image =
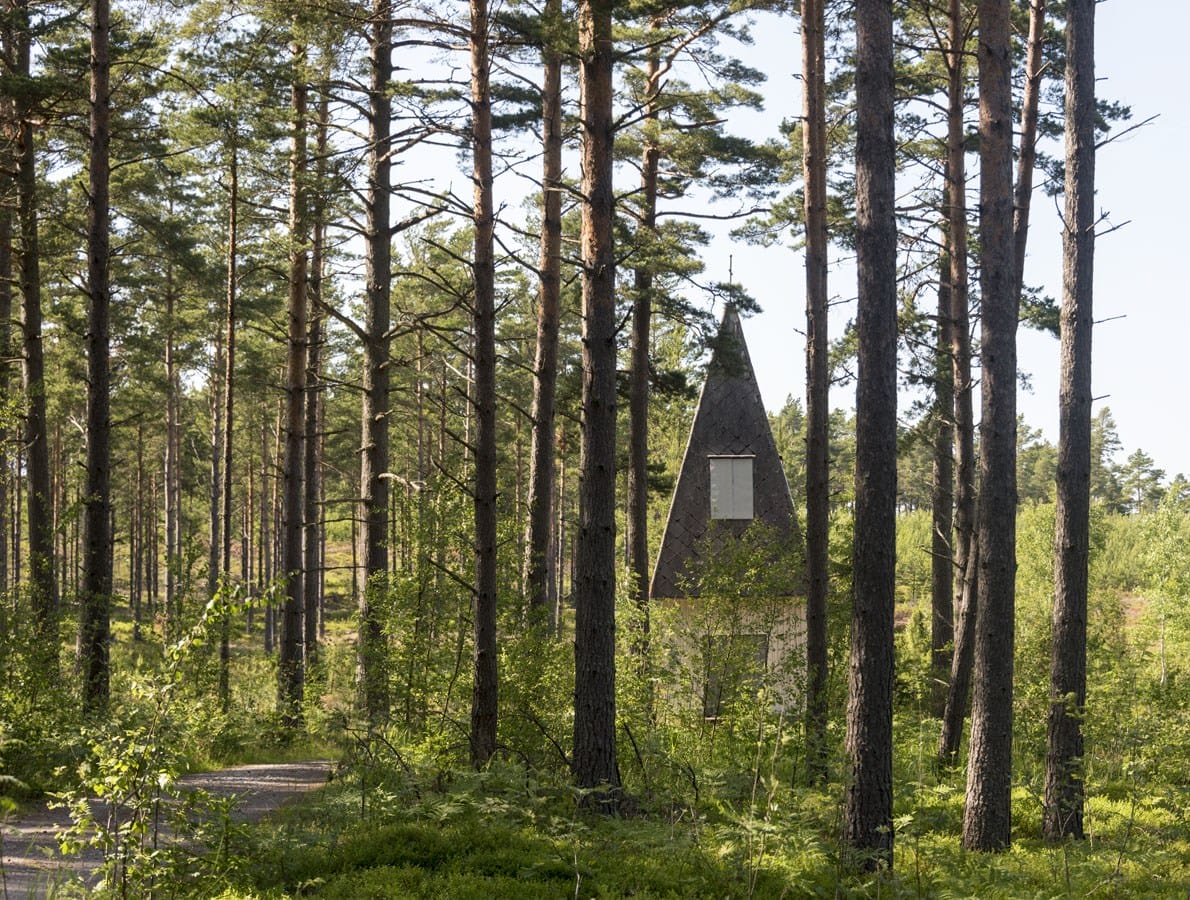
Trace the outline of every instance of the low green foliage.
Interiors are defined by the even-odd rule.
[[[839,855],[839,790],[796,787],[770,773],[761,776],[753,793],[736,797],[726,786],[707,783],[697,802],[692,795],[658,798],[617,819],[584,812],[579,794],[563,779],[544,779],[516,764],[497,764],[483,773],[414,767],[392,771],[362,820],[356,800],[358,774],[347,772],[311,806],[289,812],[268,831],[257,832],[245,877],[227,897],[440,898],[632,897],[1025,897],[1085,895],[1091,897],[1183,897],[1190,871],[1190,837],[1177,809],[1132,794],[1119,800],[1095,799],[1088,806],[1089,841],[1055,846],[1046,844],[1026,818],[1040,813],[1026,790],[1017,791],[1018,836],[1009,854],[969,854],[958,846],[963,800],[962,773],[919,773],[913,740],[898,744],[896,872],[859,877],[843,870]],[[900,721],[902,735],[914,723]]]
[[[168,653],[152,630],[132,641],[127,621],[117,621],[112,709],[108,720],[83,728],[68,689],[30,676],[27,623],[17,618],[0,664],[12,680],[0,684],[0,794],[57,789],[79,804],[75,841],[93,840],[106,850],[108,884],[166,895],[239,898],[346,897],[1180,897],[1189,883],[1190,633],[1183,559],[1188,513],[1171,503],[1134,516],[1098,515],[1094,524],[1088,638],[1089,699],[1086,711],[1086,842],[1048,845],[1040,831],[1052,576],[1053,509],[1039,502],[1021,510],[1018,543],[1014,844],[1008,854],[970,854],[959,847],[966,775],[935,766],[938,722],[929,717],[929,626],[923,527],[907,527],[902,534],[895,707],[895,871],[861,876],[846,871],[841,854],[849,525],[841,515],[832,536],[835,598],[831,605],[831,782],[822,788],[803,785],[797,645],[760,663],[754,638],[778,633],[787,610],[763,534],[706,556],[699,607],[652,606],[649,650],[642,655],[639,609],[626,600],[619,606],[618,747],[624,794],[618,818],[588,814],[569,778],[573,677],[568,611],[563,607],[562,640],[545,639],[525,625],[516,597],[502,599],[500,748],[490,768],[477,774],[467,767],[466,705],[470,694],[468,606],[461,585],[432,567],[390,584],[387,607],[394,712],[388,728],[369,728],[356,717],[350,622],[333,608],[319,666],[310,677],[304,731],[294,734],[273,716],[274,662],[239,640],[233,642],[231,706],[223,712],[214,690],[215,657],[209,628],[190,632],[183,653]],[[233,828],[229,808],[201,800],[175,828],[193,839],[186,854],[153,841],[164,811],[180,800],[179,774],[195,766],[331,755],[341,759],[333,787],[269,825]],[[84,811],[83,798],[102,795],[123,812],[110,820]],[[719,684],[714,710],[707,703],[710,682]]]
[[[582,812],[579,794],[563,782],[539,783],[523,769],[506,767],[479,774],[456,772],[448,790],[419,789],[420,802],[376,806],[372,823],[360,823],[341,802],[352,789],[343,785],[339,800],[328,795],[319,810],[325,817],[312,834],[301,826],[308,814],[284,823],[254,854],[263,862],[255,872],[257,891],[281,889],[284,895],[401,897],[405,896],[494,897],[625,896],[657,897],[726,896],[737,893],[739,847],[731,841],[704,846],[702,840],[712,831],[706,819],[681,810],[617,820]]]
[[[178,778],[188,763],[182,749],[190,744],[181,736],[197,734],[200,721],[188,716],[184,684],[202,649],[210,644],[219,627],[220,597],[212,600],[186,635],[165,649],[164,664],[147,679],[133,678],[102,722],[86,724],[80,732],[85,753],[68,788],[57,795],[57,803],[69,809],[73,825],[58,837],[62,852],[72,856],[86,847],[99,849],[103,858],[92,883],[97,896],[147,896],[176,890],[181,883],[191,895],[223,883],[241,862],[232,845],[231,801],[184,788]]]

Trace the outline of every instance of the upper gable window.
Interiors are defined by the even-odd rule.
[[[711,519],[751,520],[754,516],[753,481],[753,456],[709,456],[710,471]]]

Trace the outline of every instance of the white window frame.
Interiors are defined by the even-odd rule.
[[[755,517],[753,467],[755,454],[739,455],[709,454],[710,514],[711,519],[750,520]]]

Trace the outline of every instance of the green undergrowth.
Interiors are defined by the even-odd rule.
[[[352,773],[342,773],[330,788],[254,831],[238,855],[246,861],[224,898],[438,898],[911,897],[1185,897],[1190,883],[1190,842],[1184,810],[1165,800],[1091,798],[1088,809],[1089,841],[1054,846],[1043,842],[1031,820],[1034,810],[1029,790],[1017,790],[1018,834],[1009,853],[973,854],[961,849],[962,791],[952,775],[898,791],[895,871],[862,876],[849,873],[839,853],[841,792],[765,783],[760,795],[704,797],[699,803],[628,804],[627,813],[612,818],[585,811],[581,794],[561,782],[540,781],[518,766],[505,765],[480,774],[440,771],[433,773],[390,772],[367,788]]]
[[[284,897],[315,896],[333,898],[406,897],[545,898],[570,897],[682,897],[747,896],[779,896],[788,889],[778,860],[766,860],[778,828],[758,820],[745,825],[689,808],[638,810],[621,817],[607,817],[583,810],[582,795],[563,784],[536,784],[528,774],[511,767],[482,773],[438,773],[438,785],[391,782],[372,797],[369,818],[360,819],[360,784],[350,778],[327,791],[317,802],[290,811],[268,832],[258,832],[250,856],[258,861],[250,870],[252,886],[228,893],[228,897]],[[802,848],[804,876],[817,880],[816,888],[827,891],[834,880],[829,854],[815,841]]]

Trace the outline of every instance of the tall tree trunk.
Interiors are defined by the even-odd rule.
[[[1095,0],[1070,0],[1066,12],[1066,140],[1063,299],[1061,317],[1060,425],[1055,543],[1055,592],[1046,765],[1044,829],[1047,839],[1083,838],[1084,773],[1082,724],[1086,699],[1086,650],[1091,452],[1093,262],[1095,234],[1095,148],[1094,25]]]
[[[934,716],[944,715],[951,663],[954,632],[954,594],[955,574],[953,561],[954,485],[954,387],[951,349],[953,342],[953,325],[948,252],[950,245],[949,238],[944,237],[938,297],[938,329],[934,366],[935,401],[932,413],[934,436],[931,501],[932,519],[931,563],[931,705]]]
[[[943,714],[937,759],[946,766],[956,762],[959,753],[971,683],[974,660],[975,631],[978,600],[978,586],[979,544],[975,541],[970,543],[960,574],[954,633],[954,642],[945,708]],[[963,547],[961,535],[956,546]]]
[[[319,95],[316,145],[316,195],[314,199],[313,226],[309,289],[310,312],[306,411],[305,416],[305,454],[303,556],[304,560],[303,613],[305,668],[309,674],[319,661],[319,623],[322,598],[321,583],[322,566],[320,555],[323,537],[321,506],[322,478],[322,425],[324,406],[321,366],[324,337],[323,282],[326,224],[326,189],[329,113],[329,94],[324,84]]]
[[[963,0],[948,0],[948,129],[945,191],[948,274],[947,280],[950,296],[952,386],[954,394],[955,450],[954,509],[954,570],[957,583],[958,604],[955,611],[954,642],[938,754],[940,761],[952,763],[959,751],[968,702],[973,656],[973,635],[977,597],[976,473],[969,305],[964,106],[966,59],[965,49],[969,35]]]
[[[362,507],[359,517],[359,542],[363,576],[359,594],[359,664],[361,703],[370,723],[386,719],[389,710],[383,629],[378,614],[379,602],[387,586],[389,483],[383,477],[389,465],[388,449],[391,246],[390,203],[391,177],[390,147],[391,103],[388,91],[392,73],[392,9],[390,0],[374,0],[371,25],[369,109],[370,146],[367,197],[366,277],[366,336],[364,341],[361,474]]]
[[[491,102],[489,89],[488,18],[487,0],[471,0],[472,139],[474,200],[473,322],[474,334],[476,432],[476,458],[474,491],[476,572],[473,600],[474,645],[473,650],[474,675],[471,714],[471,761],[477,768],[485,765],[496,749],[498,687],[496,630],[497,494],[495,299],[493,243],[494,225],[492,162]]]
[[[319,482],[318,511],[318,557],[317,612],[318,616],[317,627],[319,646],[326,642],[326,614],[327,541],[326,524],[326,481],[321,474],[325,450],[325,439],[322,431],[325,420],[325,394],[320,394],[318,399],[319,409],[318,467],[320,471]]]
[[[566,526],[567,471],[566,454],[568,448],[565,429],[560,428],[557,436],[558,488],[556,496],[555,550],[556,556],[555,565],[556,585],[552,617],[555,626],[553,632],[555,639],[562,639],[562,605],[564,601],[567,582],[568,568],[573,566],[573,559],[567,555],[567,542],[569,538]],[[573,572],[569,572],[571,590],[573,590]]]
[[[13,224],[10,200],[16,163],[15,153],[17,128],[14,105],[10,97],[0,98],[0,138],[4,155],[0,162],[0,395],[6,399],[12,396],[12,361],[14,357],[12,344],[13,296]],[[0,424],[0,623],[6,634],[9,584],[9,555],[10,539],[15,542],[18,532],[11,528],[9,483],[10,475],[10,433],[6,417]],[[0,43],[5,61],[12,57],[14,48],[14,34],[10,24],[0,25]]]
[[[962,845],[969,849],[992,851],[1006,849],[1011,841],[1011,763],[1015,586],[1016,460],[1016,336],[1018,301],[1014,286],[1010,8],[1009,0],[979,0],[980,192],[982,335],[981,425],[978,606],[976,618],[972,727]]]
[[[321,352],[324,341],[324,319],[317,311],[315,298],[322,289],[315,284],[321,279],[315,273],[319,264],[321,229],[316,225],[311,267],[311,317],[309,331],[308,385],[305,418],[305,461],[303,548],[303,632],[304,660],[307,674],[317,665],[320,654],[319,618],[322,599],[321,584],[322,565],[320,555],[323,534],[320,496],[322,488],[322,454],[323,389],[321,381]]]
[[[15,477],[15,473],[28,470],[25,466],[27,455],[18,444],[13,466],[14,470],[14,489],[12,523],[13,535],[19,535],[23,534],[22,515],[24,507],[23,497]],[[21,541],[13,539],[12,544],[12,557],[13,589],[18,589],[22,583],[22,566]],[[26,394],[26,402],[28,405],[28,395]]]
[[[233,136],[228,169],[228,207],[224,341],[225,365],[223,380],[223,424],[221,440],[222,458],[220,518],[221,550],[219,573],[221,594],[220,611],[220,638],[218,690],[222,708],[226,712],[230,705],[230,631],[232,582],[231,577],[232,517],[233,478],[234,386],[238,281],[238,239],[239,165],[238,150]]]
[[[221,442],[224,429],[224,386],[223,382],[226,366],[225,328],[217,327],[215,339],[215,356],[209,380],[209,404],[211,419],[210,439],[208,529],[209,530],[207,580],[206,591],[208,599],[213,599],[217,590],[221,559],[220,515],[221,503],[221,477],[222,461]]]
[[[255,451],[250,448],[246,469],[247,481],[243,503],[241,544],[242,564],[242,581],[246,595],[245,618],[245,633],[250,639],[253,633],[255,622],[255,603],[261,595],[259,588],[259,543],[256,539],[257,481]]]
[[[129,592],[130,608],[133,618],[133,642],[140,642],[142,621],[142,592],[144,580],[144,563],[146,538],[144,494],[143,424],[137,423],[136,464],[134,483],[132,487],[132,509],[130,517],[129,554]]]
[[[425,329],[418,327],[416,332],[417,346],[417,382],[415,391],[417,423],[417,461],[416,480],[424,489],[431,458],[427,406],[430,387],[424,342]],[[425,565],[423,558],[426,539],[426,523],[427,505],[424,490],[417,492],[414,524],[407,530],[409,548],[406,561],[406,571],[417,576],[419,586],[424,583],[422,575]],[[419,602],[422,595],[419,588]]]
[[[63,520],[64,511],[69,508],[67,480],[63,475],[62,432],[61,422],[55,422],[49,453],[51,462],[50,479],[50,495],[52,499],[52,524],[55,537],[63,532],[60,526]],[[75,591],[76,599],[78,595],[78,559],[80,554],[76,552],[72,555],[67,552],[67,535],[62,534],[61,541],[54,540],[52,545],[54,549],[54,577],[57,584],[61,585],[69,580]],[[70,517],[77,532],[82,516],[75,515]],[[81,493],[83,489],[80,485],[78,489],[80,496],[78,502],[81,506]],[[76,547],[70,548],[77,551],[78,544],[76,540]]]
[[[892,17],[890,5],[880,0],[860,0],[857,4],[857,95],[856,192],[859,357],[856,408],[856,483],[854,555],[854,584],[846,742],[850,770],[844,815],[844,840],[860,857],[857,862],[868,869],[892,860],[892,718],[896,479],[896,261],[896,227],[894,203],[895,149],[893,135]]]
[[[636,605],[640,631],[633,641],[642,675],[647,676],[649,631],[648,446],[650,372],[650,336],[653,304],[654,276],[651,250],[634,270],[629,395],[629,442],[627,484],[626,545],[628,560],[628,596]],[[645,82],[643,87],[641,181],[638,231],[646,242],[655,242],[660,157],[658,96],[661,89],[661,64],[659,46],[654,42],[646,49]],[[662,22],[655,17],[650,23],[650,33],[659,34]]]
[[[245,635],[250,637],[253,629],[252,604],[251,606],[253,581],[251,536],[252,532],[252,513],[254,506],[253,490],[254,470],[254,461],[250,452],[245,468],[246,482],[240,514],[240,534],[239,538],[240,556],[240,583],[244,592],[245,609]]]
[[[175,298],[172,264],[166,263],[166,326],[164,356],[166,383],[166,438],[164,459],[163,486],[165,529],[165,562],[164,641],[168,643],[174,631],[178,598],[178,581],[182,557],[178,552],[180,544],[180,423],[179,408],[180,386],[175,357]]]
[[[822,0],[802,0],[803,103],[803,171],[805,186],[806,263],[806,559],[807,579],[806,624],[807,694],[805,726],[807,776],[812,783],[826,779],[828,750],[826,732],[828,720],[827,691],[828,665],[827,606],[829,591],[829,526],[830,504],[829,419],[828,264],[826,122],[825,113],[825,14]]]
[[[294,69],[291,97],[293,119],[290,167],[290,238],[287,371],[286,376],[286,425],[283,474],[284,482],[282,560],[284,599],[280,623],[278,674],[279,683],[278,710],[287,724],[295,726],[301,723],[304,686],[302,611],[303,607],[302,549],[304,412],[306,385],[308,245],[305,183],[307,164],[306,135],[307,122],[306,51],[304,45],[296,42],[292,47]]]
[[[265,653],[270,655],[274,647],[272,585],[274,577],[273,562],[274,561],[272,527],[274,502],[270,485],[271,480],[275,485],[275,478],[270,479],[270,471],[277,456],[270,453],[267,422],[262,421],[261,430],[261,464],[259,526],[260,551],[258,568],[259,578],[259,593],[265,598],[263,640]]]
[[[1023,288],[1024,268],[1035,163],[1041,81],[1044,73],[1045,26],[1046,0],[1032,0],[1030,8],[1029,33],[1027,42],[1025,70],[1026,79],[1022,105],[1020,145],[1014,199],[1014,274],[1013,285],[1018,298]]]
[[[21,584],[21,565],[20,542],[16,537],[25,531],[21,520],[25,506],[25,494],[24,481],[14,475],[20,471],[25,471],[25,452],[18,443],[17,452],[12,462],[13,474],[12,486],[13,490],[12,501],[12,580],[14,588]]]
[[[965,188],[954,181],[954,171],[963,172],[964,127],[963,58],[959,52],[966,40],[960,0],[952,0],[948,5],[948,45],[944,56],[948,73],[947,148],[944,170],[943,214],[938,299],[937,341],[935,355],[934,451],[932,481],[931,614],[932,711],[939,718],[945,718],[954,657],[956,562],[961,552],[964,559],[970,547],[957,548],[955,530],[955,446],[956,424],[954,284],[957,275],[965,275],[965,259],[961,270],[950,257],[959,242],[965,255],[965,232],[958,241],[950,235],[953,228],[966,228],[953,220],[956,195]],[[965,293],[965,284],[957,289]]]
[[[580,511],[575,578],[575,709],[573,759],[574,774],[581,787],[618,790],[620,783],[616,751],[615,710],[615,602],[616,358],[612,82],[613,61],[612,0],[582,0],[578,5],[582,195],[581,253],[582,257],[583,366]]]
[[[88,295],[87,487],[84,505],[85,534],[79,640],[83,685],[82,696],[84,713],[93,716],[106,706],[109,696],[109,654],[112,569],[110,366],[109,207],[110,154],[109,61],[110,12],[108,0],[91,0],[90,152],[88,188]]]
[[[555,457],[555,404],[561,283],[562,189],[562,97],[561,92],[562,58],[555,29],[561,26],[561,0],[547,0],[544,15],[548,29],[543,49],[542,123],[543,127],[542,221],[540,255],[540,281],[531,419],[532,423],[524,584],[531,626],[554,632],[554,612],[547,585],[551,568],[549,559],[552,529],[552,504]]]
[[[279,398],[273,433],[274,440],[272,458],[272,465],[276,467],[273,479],[270,512],[271,521],[270,532],[270,551],[271,581],[275,584],[281,584],[284,578],[282,553],[283,533],[283,476],[280,472],[280,467],[284,461],[283,439],[284,435],[285,398]],[[275,600],[267,605],[267,613],[271,620],[272,649],[278,650],[280,641],[279,606]]]
[[[150,533],[148,548],[147,576],[148,581],[149,603],[148,615],[151,630],[158,614],[160,601],[159,563],[160,557],[160,532],[158,516],[158,493],[159,483],[155,472],[151,472],[148,476],[150,480],[150,511],[148,526]]]
[[[24,367],[23,376],[26,407],[25,454],[27,481],[28,577],[30,597],[39,639],[36,666],[47,678],[57,673],[59,653],[58,600],[53,558],[54,534],[44,371],[36,158],[33,123],[37,113],[20,93],[15,100],[18,125],[18,162],[17,173],[20,285],[23,310],[22,332]],[[27,79],[31,74],[32,23],[27,0],[16,0],[17,34],[17,72]],[[14,568],[19,569],[19,562],[14,556]],[[20,541],[13,542],[19,554]]]
[[[13,266],[13,199],[18,158],[19,122],[13,97],[0,97],[0,210],[0,397],[12,397],[12,362],[15,358],[12,340],[14,271]],[[18,541],[19,530],[14,527],[11,505],[16,497],[17,490],[10,463],[12,435],[6,421],[0,424],[0,626],[7,635],[10,582],[10,550]],[[16,33],[10,4],[5,4],[4,21],[0,23],[0,52],[7,74],[14,74],[17,55]],[[0,658],[7,651],[0,649]]]

